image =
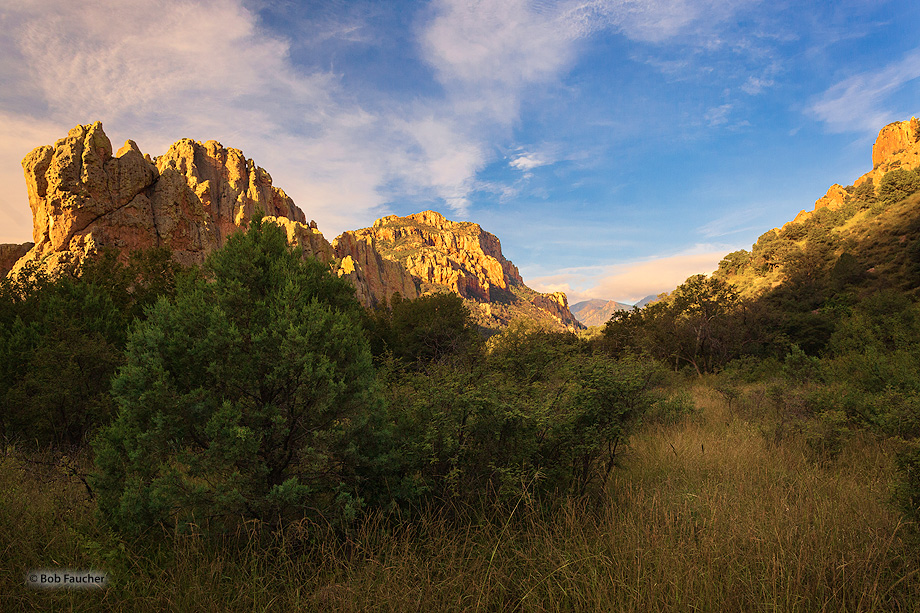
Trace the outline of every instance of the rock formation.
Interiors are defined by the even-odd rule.
[[[425,211],[404,217],[390,216],[379,219],[371,227],[345,233],[336,239],[333,244],[339,257],[361,244],[372,245],[386,260],[397,262],[415,278],[422,293],[448,290],[464,296],[480,324],[489,327],[501,327],[519,316],[542,320],[552,327],[573,328],[581,327],[568,308],[566,297],[563,293],[539,294],[525,285],[516,266],[503,256],[499,239],[475,223],[450,221],[435,211]]]
[[[378,250],[373,237],[367,236],[359,237],[349,231],[333,241],[333,248],[340,263],[338,274],[348,278],[356,285],[358,298],[363,304],[371,305],[380,300],[388,300],[393,294],[398,293],[404,298],[413,299],[419,296],[413,277],[398,262],[384,258]]]
[[[261,208],[266,215],[286,218],[304,224],[304,215],[283,191],[272,186],[270,174],[247,160],[238,149],[226,149],[216,142],[199,143],[185,138],[173,145],[166,154],[151,161],[130,139],[113,157],[112,147],[99,122],[76,127],[54,145],[35,148],[22,162],[33,216],[33,248],[17,263],[17,269],[30,260],[43,260],[49,269],[66,260],[80,259],[108,245],[124,252],[157,246],[170,247],[181,264],[201,263],[207,254],[223,244],[229,234],[246,226],[255,208]]]
[[[0,270],[15,274],[30,262],[38,262],[49,270],[89,257],[104,248],[113,248],[126,257],[130,251],[161,246],[169,248],[178,262],[186,265],[202,263],[208,254],[223,245],[232,233],[245,229],[257,208],[264,212],[265,220],[283,227],[290,243],[302,247],[305,254],[328,262],[332,270],[354,283],[358,299],[367,307],[388,300],[397,292],[405,298],[416,298],[421,292],[450,290],[464,296],[483,325],[498,327],[520,316],[543,320],[555,327],[576,328],[580,326],[569,310],[565,294],[538,294],[525,285],[516,267],[502,255],[499,239],[474,224],[453,222],[430,210],[403,218],[392,216],[377,220],[371,228],[344,233],[331,244],[283,191],[273,185],[271,176],[236,149],[223,147],[219,142],[182,139],[156,159],[146,155],[130,140],[113,155],[113,148],[100,123],[77,126],[52,146],[37,147],[22,161],[33,218],[33,244],[0,246]]]
[[[29,261],[40,261],[50,271],[69,261],[79,261],[103,248],[111,247],[126,255],[133,250],[161,246],[170,247],[176,260],[185,265],[201,263],[208,254],[223,245],[229,235],[247,227],[253,213],[260,208],[268,220],[285,228],[289,241],[337,269],[336,253],[313,223],[307,224],[304,214],[282,190],[274,186],[268,172],[246,159],[242,152],[213,141],[202,143],[187,139],[179,140],[163,155],[153,159],[143,154],[131,139],[115,154],[100,122],[76,127],[52,146],[37,147],[22,161],[33,218],[33,243],[21,254],[11,245],[0,251],[0,267],[7,258],[16,262],[0,270],[17,272]],[[413,297],[414,285],[408,273],[365,253],[361,265],[350,262],[339,272],[355,281],[360,299],[366,306],[388,298],[396,290]],[[390,283],[373,283],[381,277]],[[363,278],[370,280],[370,285],[362,285]]]
[[[850,189],[860,186],[868,181],[872,182],[877,190],[883,176],[889,171],[898,168],[909,170],[920,168],[920,120],[912,117],[910,120],[891,123],[881,129],[872,149],[873,169],[856,179]],[[801,210],[791,224],[808,220],[816,210],[826,207],[833,209],[841,207],[846,201],[849,194],[848,189],[834,183],[825,195],[817,200],[813,211]]]
[[[6,276],[20,258],[21,259],[35,244],[30,242],[22,244],[0,244],[0,277]]]

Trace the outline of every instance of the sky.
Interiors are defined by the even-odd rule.
[[[155,157],[183,136],[238,148],[266,170],[330,240],[345,230],[367,227],[383,215],[438,210],[452,220],[476,222],[500,238],[505,256],[518,266],[527,284],[540,291],[566,291],[570,304],[593,297],[630,303],[674,288],[692,274],[712,272],[726,253],[751,246],[759,235],[811,208],[833,183],[847,185],[871,168],[871,145],[882,126],[920,113],[920,4],[914,0],[434,0],[426,2],[255,0],[0,0],[0,244],[31,241],[31,215],[20,163],[29,150],[64,137],[72,126],[101,121],[116,150],[128,138]]]

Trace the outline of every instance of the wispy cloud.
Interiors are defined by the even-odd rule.
[[[769,78],[763,78],[750,76],[746,82],[741,87],[742,91],[750,95],[756,95],[773,86],[774,84],[774,80]]]
[[[536,278],[527,282],[538,291],[564,291],[570,303],[595,298],[634,303],[650,295],[655,295],[672,290],[694,274],[709,274],[718,267],[718,263],[730,249],[715,249],[713,245],[699,245],[689,250],[673,255],[648,258],[615,265],[565,270],[553,275]]]
[[[765,211],[769,209],[761,204],[757,204],[729,212],[699,227],[698,232],[707,239],[717,238],[751,230],[762,226],[765,215]]]
[[[920,49],[915,49],[902,59],[892,63],[879,70],[874,69],[853,75],[837,83],[825,91],[809,108],[810,113],[826,124],[829,130],[836,132],[863,132],[869,134],[877,133],[879,127],[900,117],[898,111],[889,106],[889,97],[911,81],[920,77]]]
[[[580,40],[601,30],[613,30],[635,40],[658,42],[728,16],[744,1],[688,0],[571,0],[532,2],[521,0],[435,0],[416,25],[417,49],[439,86],[409,102],[355,89],[340,72],[298,64],[291,58],[291,41],[267,29],[244,0],[206,0],[180,3],[163,0],[100,0],[83,4],[64,0],[26,0],[0,8],[0,25],[5,33],[0,44],[0,111],[8,115],[0,148],[0,177],[14,196],[2,202],[6,240],[27,240],[18,232],[31,226],[18,164],[29,148],[54,141],[75,124],[101,120],[113,141],[133,138],[146,153],[159,154],[178,138],[215,139],[240,149],[272,173],[274,179],[329,235],[368,222],[392,201],[417,198],[465,214],[471,193],[481,188],[476,175],[512,140],[523,102],[533,88],[556,84],[576,60]],[[326,20],[316,26],[338,41],[369,42],[359,14],[349,14],[347,20]],[[511,162],[524,173],[551,162],[543,151],[524,151]]]

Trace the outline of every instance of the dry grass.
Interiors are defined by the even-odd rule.
[[[314,611],[913,611],[920,607],[920,566],[908,539],[911,530],[885,502],[893,470],[887,445],[868,436],[854,436],[834,463],[816,463],[799,435],[765,436],[762,422],[733,417],[717,396],[699,388],[694,392],[700,412],[672,426],[650,425],[634,438],[603,504],[571,503],[548,518],[523,501],[507,519],[459,525],[429,512],[397,525],[372,517],[345,538],[316,536],[316,526],[300,526],[270,541],[243,538],[244,548],[214,546],[195,536],[178,536],[170,547],[150,548],[142,554],[118,551],[117,542],[100,533],[76,484],[66,483],[58,492],[17,476],[9,458],[0,476],[3,559],[16,561],[2,571],[4,610],[77,610]],[[20,584],[28,567],[113,565],[113,586],[104,593],[33,592]],[[17,523],[23,530],[18,537],[9,531]]]

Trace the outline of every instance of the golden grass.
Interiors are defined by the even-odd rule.
[[[315,526],[299,525],[272,539],[243,537],[244,548],[216,545],[194,535],[175,537],[170,546],[150,547],[142,553],[119,552],[117,542],[99,531],[77,485],[66,481],[60,491],[37,485],[6,459],[0,478],[3,559],[14,561],[2,569],[4,610],[355,611],[913,611],[920,607],[920,569],[905,522],[886,502],[893,469],[888,445],[867,435],[854,435],[836,461],[817,463],[799,435],[789,430],[783,437],[765,436],[762,421],[733,417],[718,396],[698,387],[694,392],[699,412],[674,425],[649,425],[636,435],[609,487],[609,498],[601,504],[572,502],[548,516],[523,501],[507,519],[459,524],[431,511],[397,525],[372,516],[343,539],[324,536]],[[113,586],[103,593],[36,592],[21,585],[26,568],[59,565],[78,567],[114,564]],[[16,525],[23,529],[18,536],[9,532]]]

